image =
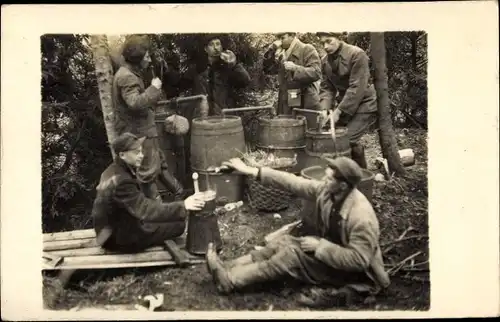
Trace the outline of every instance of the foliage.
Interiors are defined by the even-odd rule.
[[[90,228],[89,215],[95,193],[95,188],[101,173],[111,161],[99,99],[93,61],[87,35],[59,34],[41,36],[42,68],[41,88],[42,92],[42,167],[43,215],[44,231]],[[427,85],[426,81],[427,41],[425,33],[391,32],[386,35],[391,106],[395,126],[415,126],[410,117],[425,127],[427,111]],[[262,74],[262,53],[275,38],[272,34],[225,33],[220,35],[224,47],[233,51],[251,75],[252,83],[250,87],[237,93],[237,106],[259,106],[270,104],[276,100],[277,81],[275,76]],[[152,56],[154,69],[146,76],[146,82],[155,75],[164,75],[165,69],[176,70],[188,74],[204,68],[204,34],[162,34],[149,36],[153,47]],[[254,138],[257,130],[257,117],[268,112],[241,112],[247,138]],[[125,37],[121,35],[108,36],[115,71],[120,62],[120,48]],[[369,52],[369,38],[367,33],[350,33],[346,39]],[[167,97],[189,95],[189,84],[180,82],[178,87],[166,88],[165,93]],[[298,36],[304,41],[311,43],[323,54],[314,34],[306,33]]]

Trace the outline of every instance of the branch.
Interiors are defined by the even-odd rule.
[[[70,148],[66,154],[66,156],[65,161],[61,167],[61,168],[56,171],[56,174],[64,174],[68,169],[71,164],[72,157],[73,153],[77,146],[81,138],[83,130],[86,124],[86,119],[84,119],[80,128],[77,134],[77,136],[75,140],[70,147]],[[51,180],[54,179],[53,177]]]
[[[383,247],[395,244],[401,242],[406,241],[412,239],[428,238],[428,236],[426,235],[414,235],[416,236],[412,236],[399,239],[380,245],[380,247]],[[387,253],[392,247],[391,248],[384,251],[384,253]]]
[[[387,272],[389,275],[393,275],[399,271],[404,265],[406,262],[414,258],[422,253],[422,251],[419,251],[409,256],[397,264],[391,269]]]

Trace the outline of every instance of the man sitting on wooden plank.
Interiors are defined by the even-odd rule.
[[[370,203],[357,188],[362,176],[362,171],[357,163],[347,157],[339,157],[334,160],[328,159],[329,166],[323,181],[310,180],[285,172],[265,167],[259,168],[250,167],[237,158],[224,163],[228,166],[259,179],[264,185],[272,185],[294,193],[298,196],[315,202],[315,208],[310,210],[315,224],[312,234],[302,234],[298,237],[287,234],[271,240],[267,246],[227,263],[223,263],[218,257],[213,245],[208,245],[207,258],[207,266],[220,292],[227,293],[255,283],[261,283],[286,277],[291,277],[315,285],[329,285],[342,290],[339,294],[374,294],[388,287],[390,283],[389,277],[384,268],[384,264],[379,244],[379,224],[375,213]]]
[[[185,231],[185,221],[188,210],[197,211],[202,209],[205,202],[203,196],[199,194],[195,194],[183,200],[165,203],[158,199],[154,200],[145,196],[141,189],[140,183],[136,176],[136,172],[143,160],[143,144],[145,137],[139,138],[130,132],[125,132],[112,142],[112,146],[117,156],[114,162],[103,172],[97,189],[97,193],[92,212],[98,244],[107,249],[120,251],[135,252],[156,245],[163,245],[165,240],[171,239],[180,236]]]

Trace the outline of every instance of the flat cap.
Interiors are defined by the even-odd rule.
[[[133,134],[129,132],[125,132],[116,138],[111,144],[112,147],[116,154],[117,153],[124,152],[133,150],[137,148],[142,145],[146,137],[142,137],[140,138]]]
[[[327,162],[329,167],[335,171],[335,176],[339,177],[354,187],[361,181],[363,175],[361,167],[357,163],[351,159],[347,157],[342,156],[334,159],[328,158],[324,158]]]

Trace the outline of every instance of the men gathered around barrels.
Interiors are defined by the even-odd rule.
[[[301,42],[293,32],[277,33],[277,39],[264,54],[263,68],[265,73],[270,74],[277,74],[279,86],[277,114],[292,114],[292,108],[312,109],[317,110],[319,107],[319,90],[321,75],[321,61],[318,52],[312,45]]]
[[[379,223],[371,204],[357,188],[362,178],[362,170],[351,158],[339,157],[333,160],[327,159],[329,164],[323,181],[310,180],[285,172],[266,167],[257,168],[248,166],[241,159],[235,158],[223,164],[255,178],[267,185],[271,185],[284,190],[292,192],[297,196],[315,202],[315,208],[311,210],[310,218],[304,218],[304,223],[310,225],[301,233],[292,233],[283,235],[272,240],[263,248],[228,262],[222,262],[210,243],[207,250],[207,267],[219,291],[226,294],[256,283],[263,283],[284,278],[291,278],[314,285],[328,285],[342,293],[347,291],[357,295],[374,295],[387,288],[391,282],[385,269],[379,242]]]
[[[112,96],[115,112],[115,119],[114,126],[118,135],[129,132],[141,137],[146,137],[144,144],[144,159],[137,171],[137,176],[147,197],[152,198],[160,198],[156,182],[158,178],[174,195],[176,200],[181,200],[184,194],[184,190],[181,184],[169,171],[165,156],[160,148],[158,134],[155,122],[155,104],[160,100],[162,83],[159,78],[154,78],[149,87],[145,88],[143,73],[148,67],[151,61],[149,50],[149,42],[146,36],[132,35],[125,42],[122,52],[124,63],[114,75]],[[182,134],[188,132],[189,124],[185,118],[179,115],[171,115],[166,123],[171,127],[175,127],[171,123],[179,123],[175,128]]]
[[[322,79],[320,93],[322,110],[334,109],[333,114],[336,125],[347,128],[352,151],[352,158],[363,168],[367,168],[364,149],[359,140],[377,120],[377,111],[376,92],[374,86],[370,82],[370,75],[369,58],[365,51],[356,46],[348,44],[341,40],[341,34],[329,32],[318,32],[317,35],[327,54],[322,59]]]
[[[202,94],[207,96],[209,108],[208,115],[216,115],[218,116],[222,114],[222,109],[235,108],[235,91],[244,88],[250,84],[251,79],[247,71],[241,63],[237,61],[236,55],[231,51],[223,48],[220,37],[215,34],[210,34],[206,39],[206,44],[204,48],[207,56],[207,65],[202,63],[198,67],[201,71],[196,74],[193,83],[193,94],[197,95]]]
[[[165,203],[158,199],[148,198],[141,189],[141,183],[137,178],[136,173],[144,160],[143,147],[147,137],[138,137],[130,132],[125,132],[112,142],[112,148],[116,154],[114,162],[102,173],[97,190],[97,195],[93,205],[92,216],[98,244],[104,248],[111,250],[127,252],[136,252],[155,245],[163,245],[164,241],[182,235],[185,230],[185,222],[188,211],[198,211],[202,209],[205,203],[203,195],[199,194],[190,195],[187,199]]]

